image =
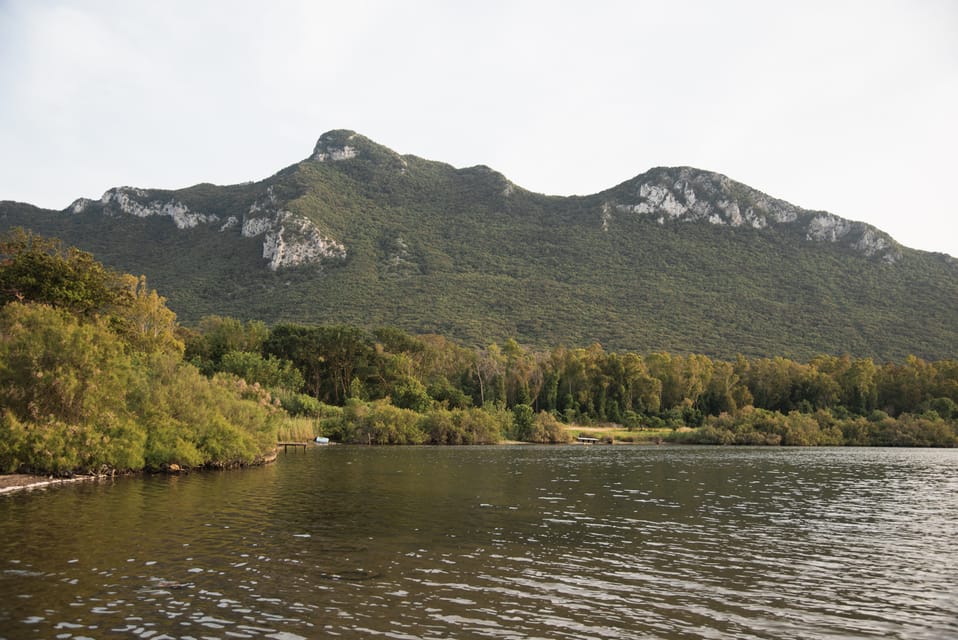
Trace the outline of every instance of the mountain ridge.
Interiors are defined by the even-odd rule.
[[[888,234],[867,223],[849,220],[829,212],[808,210],[770,196],[719,173],[686,166],[674,167],[655,167],[624,182],[595,194],[569,197],[590,198],[605,196],[600,209],[601,224],[606,231],[616,214],[647,215],[663,225],[665,220],[763,228],[773,225],[803,222],[806,239],[811,241],[836,242],[891,263],[901,259],[900,245]],[[247,237],[264,236],[264,257],[272,270],[342,256],[346,248],[279,207],[275,194],[268,187],[266,193],[252,203],[242,224],[242,233]],[[411,155],[401,155],[353,131],[344,129],[325,132],[318,140],[311,155],[291,168],[307,162],[333,163],[363,158],[404,175],[410,162],[436,162]],[[175,196],[164,202],[148,195],[148,190],[125,186],[108,189],[99,200],[104,207],[114,206],[124,213],[137,216],[157,215],[170,217],[179,229],[193,228],[198,224],[220,222],[219,215],[194,211]],[[457,172],[485,172],[502,180],[505,198],[521,189],[500,173],[484,165],[457,169],[445,164]],[[306,241],[288,249],[279,229],[284,222],[295,225]],[[98,202],[80,197],[65,209],[77,213]],[[176,194],[200,187],[217,187],[202,183],[185,189],[149,191]],[[227,218],[220,231],[240,223],[234,215]]]
[[[97,200],[81,198],[59,213],[10,202],[0,204],[0,227],[26,226],[92,251],[112,266],[147,274],[187,322],[207,313],[223,313],[272,321],[351,322],[364,325],[393,324],[409,330],[444,333],[477,345],[514,336],[532,343],[577,344],[599,341],[612,348],[806,356],[821,352],[898,357],[908,351],[930,356],[954,355],[958,310],[948,295],[958,296],[958,263],[952,257],[905,248],[880,229],[826,212],[803,209],[714,172],[685,167],[656,167],[601,192],[582,196],[551,196],[527,191],[485,165],[463,168],[396,152],[350,130],[333,130],[320,136],[308,157],[256,182],[222,186],[203,183],[172,191],[115,186]],[[693,318],[671,318],[669,327],[659,315],[668,310],[691,310]],[[914,327],[923,312],[932,328]],[[754,336],[756,320],[768,335]]]

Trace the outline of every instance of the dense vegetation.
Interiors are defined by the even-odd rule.
[[[530,193],[508,183],[502,175],[483,167],[463,169],[394,153],[359,136],[349,142],[358,148],[358,157],[344,162],[300,162],[261,182],[224,187],[205,184],[175,191],[146,191],[142,202],[184,202],[192,210],[242,220],[253,203],[271,189],[284,209],[307,217],[347,248],[347,259],[324,266],[266,270],[261,239],[243,238],[237,226],[221,231],[219,224],[178,231],[169,218],[124,216],[94,201],[81,213],[63,213],[0,202],[0,227],[21,225],[79,246],[117,269],[149,274],[183,322],[195,325],[203,316],[219,314],[277,323],[346,324],[369,330],[390,325],[416,334],[441,334],[464,345],[479,346],[512,338],[540,349],[597,342],[614,351],[700,353],[724,359],[778,355],[806,362],[823,353],[901,361],[911,354],[930,360],[958,357],[958,263],[944,256],[902,249],[902,259],[893,265],[838,244],[811,242],[800,229],[728,227],[705,223],[659,222],[618,213],[603,227],[603,204],[622,196],[632,181],[596,195],[562,198]]]
[[[912,356],[900,363],[877,363],[868,358],[819,356],[805,363],[783,358],[716,360],[703,355],[612,353],[595,344],[588,348],[537,350],[524,347],[512,340],[482,348],[467,348],[435,335],[414,336],[390,327],[369,332],[354,326],[279,325],[269,330],[261,323],[210,316],[187,342],[187,357],[208,373],[227,370],[265,385],[282,378],[287,381],[286,391],[279,393],[285,407],[295,413],[314,416],[324,434],[349,442],[432,443],[496,441],[499,436],[538,442],[564,442],[569,436],[563,425],[619,424],[634,432],[669,430],[671,441],[724,444],[953,446],[958,445],[958,360],[928,362]],[[484,413],[494,418],[481,428],[474,422]]]
[[[177,335],[175,316],[144,279],[111,272],[81,250],[64,250],[58,242],[19,232],[0,240],[0,472],[20,471],[58,473],[123,471],[150,468],[225,466],[255,462],[273,450],[277,421],[283,414],[266,393],[236,377],[222,374],[208,378],[183,360],[183,343]]]
[[[510,339],[484,347],[466,347],[436,335],[413,335],[396,328],[365,329],[349,325],[311,326],[287,323],[270,328],[261,322],[209,315],[193,330],[185,330],[146,280],[108,270],[85,253],[19,230],[0,241],[0,471],[71,472],[235,465],[255,462],[270,452],[279,435],[326,435],[342,442],[373,444],[482,444],[508,439],[549,443],[570,441],[575,427],[614,423],[636,434],[666,432],[672,441],[727,444],[955,446],[958,442],[958,360],[925,361],[912,356],[900,363],[877,363],[869,358],[819,356],[804,363],[780,357],[724,360],[693,354],[610,352],[599,346],[537,350]]]

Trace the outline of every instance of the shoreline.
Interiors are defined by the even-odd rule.
[[[77,475],[67,478],[57,478],[52,476],[25,474],[18,474],[4,474],[0,475],[0,494],[10,493],[66,484],[91,480],[96,480],[111,476],[83,475]]]
[[[69,477],[56,477],[49,475],[25,474],[20,473],[0,474],[0,495],[79,482],[92,480],[111,479],[123,475],[132,475],[151,472],[144,470],[125,473],[94,475],[76,475]],[[238,465],[241,466],[263,466],[276,461],[278,452],[275,448],[273,451],[264,455],[248,465]],[[174,468],[170,468],[160,472],[175,475],[192,471],[181,469],[177,464]],[[230,468],[234,465],[228,465],[221,467],[209,467],[213,469],[223,469]]]

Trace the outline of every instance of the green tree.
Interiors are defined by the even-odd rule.
[[[204,317],[200,322],[198,332],[187,341],[185,359],[195,362],[206,374],[211,375],[219,369],[219,363],[227,353],[236,352],[261,353],[270,333],[265,324],[259,321],[251,320],[246,322],[233,318],[213,315]]]
[[[522,441],[528,441],[534,436],[535,422],[535,414],[531,406],[527,404],[518,404],[513,409],[513,438]]]
[[[111,324],[116,332],[136,351],[145,352],[170,352],[182,355],[184,351],[184,344],[178,335],[178,326],[175,313],[166,306],[167,300],[153,289],[149,289],[145,275],[138,278],[128,275],[121,277],[121,281],[128,290],[130,295],[121,297],[122,303],[116,305],[111,320]]]
[[[251,383],[256,383],[270,389],[298,391],[303,387],[304,381],[303,376],[290,361],[272,356],[263,357],[259,352],[230,351],[223,356],[218,367],[219,371],[233,374]]]
[[[391,398],[394,406],[402,408],[410,409],[419,413],[423,413],[429,410],[432,405],[432,401],[425,387],[415,378],[408,377],[398,382],[394,387]]]
[[[856,359],[842,373],[837,379],[841,389],[841,401],[850,410],[861,415],[865,415],[877,407],[878,399],[878,392],[876,375],[878,370],[871,359]]]
[[[20,229],[16,229],[0,238],[0,305],[15,302],[33,302],[46,304],[88,317],[110,312],[120,305],[128,304],[131,293],[119,274],[108,269],[94,259],[92,255],[74,248],[65,249],[59,240],[45,238]]]

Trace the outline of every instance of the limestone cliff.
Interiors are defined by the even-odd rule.
[[[875,257],[887,263],[895,263],[903,257],[899,245],[887,234],[865,223],[848,220],[827,212],[806,210],[770,196],[720,174],[687,167],[655,168],[606,193],[614,198],[602,203],[600,218],[603,229],[608,230],[614,218],[613,213],[646,216],[664,225],[667,221],[695,222],[760,229],[785,227],[798,231],[807,241],[836,243],[852,249],[868,257]]]
[[[308,264],[317,264],[329,259],[338,260],[345,259],[347,251],[344,245],[324,235],[312,221],[283,209],[274,192],[273,188],[269,186],[265,195],[251,205],[242,222],[241,232],[243,237],[256,237],[263,236],[263,256],[272,270]]]
[[[106,216],[128,215],[143,218],[154,216],[169,217],[178,230],[187,231],[202,225],[214,226],[218,231],[224,233],[236,230],[245,238],[262,238],[262,256],[271,270],[320,263],[331,260],[343,260],[346,256],[346,246],[321,232],[317,225],[307,218],[284,209],[272,186],[268,186],[265,192],[244,210],[239,210],[223,219],[220,215],[193,209],[182,201],[175,193],[126,187],[111,188],[98,200],[82,198],[71,204],[67,211],[76,214],[98,209]]]

